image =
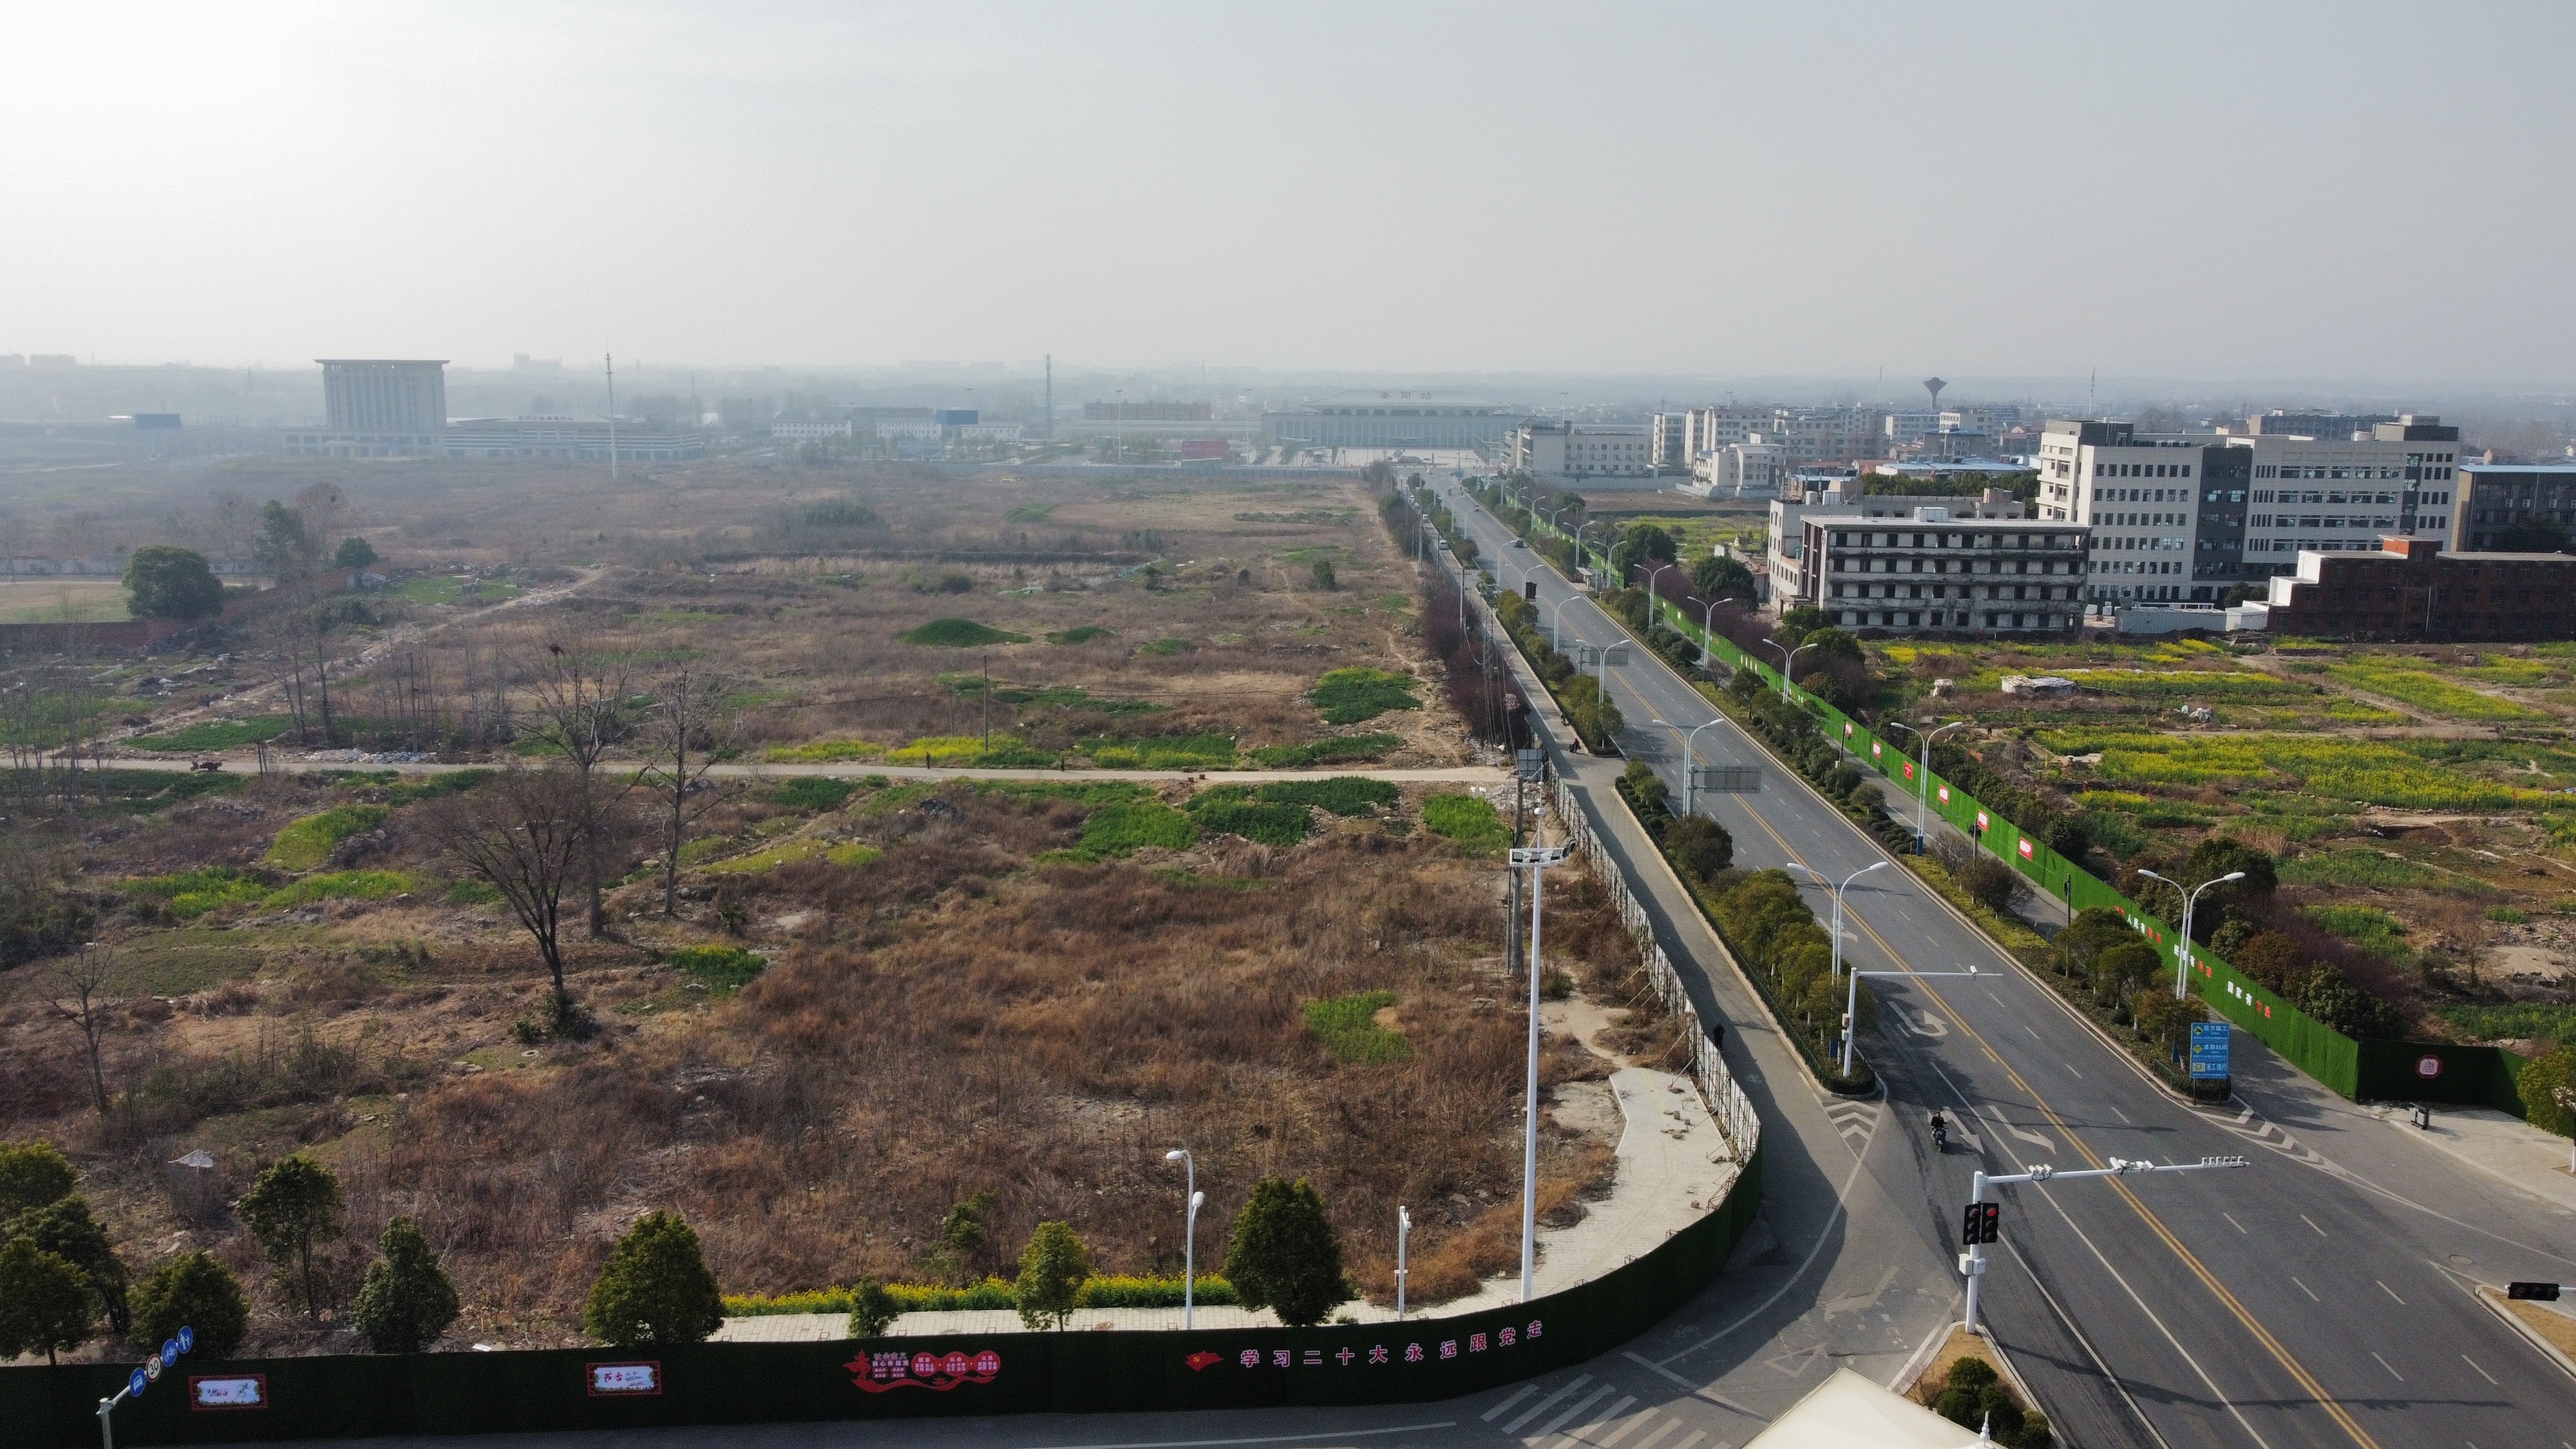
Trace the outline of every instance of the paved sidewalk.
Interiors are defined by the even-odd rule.
[[[1644,1253],[1705,1215],[1725,1194],[1740,1171],[1697,1092],[1680,1076],[1632,1066],[1613,1073],[1610,1082],[1624,1118],[1611,1196],[1588,1204],[1582,1221],[1564,1229],[1541,1228],[1533,1291],[1542,1296],[1599,1276]],[[826,1313],[731,1317],[712,1337],[719,1341],[837,1341],[846,1337],[847,1315]],[[1024,1328],[1014,1310],[905,1313],[890,1333],[911,1336],[1020,1332]],[[1183,1310],[1171,1309],[1090,1309],[1074,1314],[1070,1329],[1181,1329]],[[1519,1302],[1517,1273],[1488,1281],[1475,1295],[1408,1311],[1408,1319],[1448,1317]],[[1277,1327],[1271,1312],[1205,1304],[1194,1311],[1196,1328]],[[1334,1315],[1365,1323],[1393,1321],[1393,1309],[1355,1300]]]
[[[2576,1174],[2571,1173],[2571,1142],[2493,1108],[2432,1105],[2430,1129],[2415,1128],[2407,1106],[2375,1105],[2361,1109],[2477,1170],[2566,1209],[2576,1212]]]

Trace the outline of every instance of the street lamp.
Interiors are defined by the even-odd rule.
[[[1554,602],[1551,606],[1551,648],[1561,652],[1562,640],[1561,632],[1562,610],[1564,606],[1578,596],[1571,594]]]
[[[2245,873],[2237,871],[2211,879],[2187,890],[2178,883],[2151,870],[2141,869],[2140,874],[2160,881],[2176,889],[2184,900],[2179,940],[2176,947],[2177,963],[2176,999],[2188,997],[2188,973],[2190,968],[2193,942],[2191,925],[2197,894],[2212,886],[2242,879]]]
[[[1186,1168],[1185,1287],[1185,1330],[1191,1328],[1194,1316],[1194,1257],[1195,1219],[1204,1201],[1204,1194],[1196,1190],[1194,1184],[1194,1158],[1189,1150],[1177,1148],[1167,1151],[1165,1161],[1181,1161]]]
[[[1972,964],[1965,972],[1863,971],[1856,969],[1850,974],[1843,1028],[1843,1049],[1841,1061],[1841,1075],[1847,1080],[1852,1074],[1857,1026],[1857,988],[1859,980],[1864,976],[1921,978],[1936,977],[1972,977],[1980,974]]]
[[[1600,520],[1594,520],[1579,526],[1575,537],[1578,548],[1578,563],[1580,564],[1585,556],[1583,552],[1583,538],[1590,528],[1597,526],[1610,527],[1607,523]]]
[[[1759,642],[1782,653],[1784,661],[1781,676],[1781,694],[1784,699],[1789,697],[1795,655],[1815,646],[1810,643],[1802,643],[1793,651],[1772,640],[1764,639]]]
[[[1658,718],[1651,721],[1656,725],[1672,729],[1683,736],[1685,775],[1685,805],[1682,814],[1686,817],[1693,813],[1693,788],[1695,773],[1695,758],[1693,743],[1698,732],[1721,722],[1724,716],[1719,716],[1685,732],[1678,726]]]
[[[1831,885],[1829,877],[1800,862],[1789,862],[1793,866],[1806,872],[1830,888],[1833,900],[1832,933],[1832,976],[1838,979],[1841,974],[1840,964],[1843,935],[1844,892],[1859,877],[1893,864],[1890,860],[1882,859],[1846,877],[1839,886]]]
[[[1969,721],[1962,719],[1926,731],[1920,727],[1900,720],[1886,721],[1889,726],[1903,728],[1917,734],[1920,746],[1920,762],[1916,784],[1918,800],[1917,836],[1918,855],[1928,850],[1928,799],[1930,775],[1929,754],[1933,741],[1940,733],[1967,725]]]
[[[1703,672],[1707,672],[1714,655],[1713,611],[1718,605],[1738,603],[1742,601],[1729,597],[1705,602],[1704,615],[1701,665]]]
[[[1399,1205],[1398,1222],[1398,1262],[1395,1273],[1397,1291],[1396,1296],[1396,1311],[1398,1323],[1404,1321],[1406,1309],[1406,1291],[1408,1274],[1407,1261],[1407,1246],[1411,1224],[1409,1212],[1403,1205]]]
[[[1513,847],[1509,853],[1509,866],[1530,871],[1529,1004],[1525,1106],[1524,1185],[1521,1249],[1521,1301],[1525,1303],[1533,1298],[1540,1014],[1542,870],[1567,861],[1571,853],[1564,846]]]

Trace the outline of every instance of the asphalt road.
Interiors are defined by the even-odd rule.
[[[2566,1446],[2576,1435],[2576,1384],[2472,1299],[2471,1283],[2575,1276],[2569,1214],[2479,1175],[2319,1089],[2240,1031],[2233,1044],[2244,1096],[2223,1108],[2195,1108],[2174,1098],[1945,905],[1894,867],[1865,877],[1848,891],[1846,959],[1865,971],[1982,971],[1979,980],[1879,980],[1883,1026],[1864,1046],[1880,1069],[1910,1162],[1873,1166],[1889,1194],[1909,1204],[1945,1246],[1956,1229],[1972,1169],[2103,1166],[2112,1157],[2178,1162],[2239,1153],[2255,1159],[2249,1169],[2004,1188],[2004,1239],[1982,1293],[1995,1332],[2074,1443],[2090,1446],[2437,1444]],[[1886,857],[1875,843],[1729,722],[1699,733],[1698,760],[1761,766],[1758,793],[1699,794],[1694,804],[1733,832],[1739,865],[1803,864],[1838,880]],[[1681,798],[1681,744],[1655,717],[1690,729],[1722,716],[1660,661],[1633,647],[1629,666],[1610,669],[1613,696],[1631,722],[1620,747],[1655,766]],[[1625,640],[1612,622],[1463,496],[1451,502],[1506,586],[1534,577],[1544,618],[1561,618],[1567,640]],[[1937,1162],[1919,1128],[1932,1105],[1970,1127]],[[1831,912],[1826,892],[1808,885],[1820,919]]]

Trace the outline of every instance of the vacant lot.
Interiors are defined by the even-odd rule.
[[[118,579],[100,577],[22,578],[0,580],[0,623],[115,622],[130,618],[127,591]]]

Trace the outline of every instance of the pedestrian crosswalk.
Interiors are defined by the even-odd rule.
[[[2277,1124],[2260,1118],[2248,1107],[2241,1107],[2232,1113],[2222,1108],[2194,1109],[2203,1119],[2247,1140],[2310,1166],[2332,1169],[2327,1159],[2291,1136]]]
[[[1650,1406],[1632,1413],[1639,1400],[1616,1385],[1584,1373],[1544,1394],[1540,1384],[1525,1385],[1486,1411],[1481,1417],[1505,1436],[1535,1449],[1733,1449],[1729,1442],[1709,1443],[1706,1431],[1694,1429],[1665,1407]]]

